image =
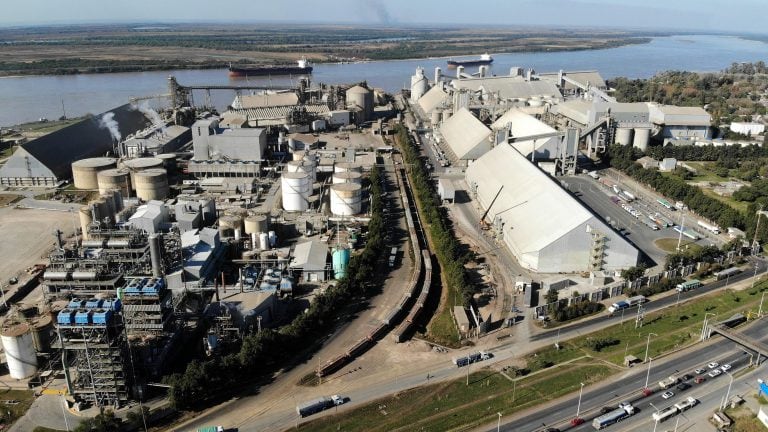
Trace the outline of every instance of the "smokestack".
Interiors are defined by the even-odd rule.
[[[434,74],[434,83],[436,84],[439,82],[442,75],[442,72],[440,67],[435,67]]]
[[[160,235],[156,234],[151,234],[149,237],[150,254],[152,269],[152,273],[153,277],[161,278],[163,275],[161,256],[161,239]]]

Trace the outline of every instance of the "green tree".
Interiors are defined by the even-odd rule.
[[[121,420],[115,416],[114,412],[110,410],[100,412],[96,417],[85,419],[73,430],[76,432],[110,432],[119,431]]]

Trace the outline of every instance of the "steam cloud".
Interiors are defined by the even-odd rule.
[[[119,142],[121,139],[121,133],[120,133],[117,121],[114,120],[114,112],[108,112],[101,117],[99,121],[99,127],[109,130],[112,137],[115,142]]]
[[[151,121],[151,125],[155,128],[160,128],[162,132],[165,132],[165,124],[160,115],[146,102],[141,103],[132,107],[138,110],[143,113],[145,117]]]

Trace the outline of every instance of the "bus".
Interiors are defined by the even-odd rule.
[[[663,199],[659,198],[661,199],[657,199],[657,202],[664,207],[671,210],[675,210],[675,207],[670,203],[667,200]]]
[[[679,292],[684,292],[695,289],[701,286],[702,284],[700,280],[695,279],[681,283],[676,286],[676,290]]]
[[[727,269],[714,273],[717,281],[721,280],[726,279],[739,273],[741,273],[741,269],[737,267],[732,267]]]
[[[655,413],[653,413],[652,418],[655,422],[662,422],[678,414],[679,412],[678,408],[674,406],[669,407]]]

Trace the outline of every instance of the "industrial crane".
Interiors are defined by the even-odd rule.
[[[502,185],[485,211],[481,217],[479,222],[482,230],[488,230],[490,229],[490,225],[485,221],[485,219],[493,205],[499,196],[504,186]]]

